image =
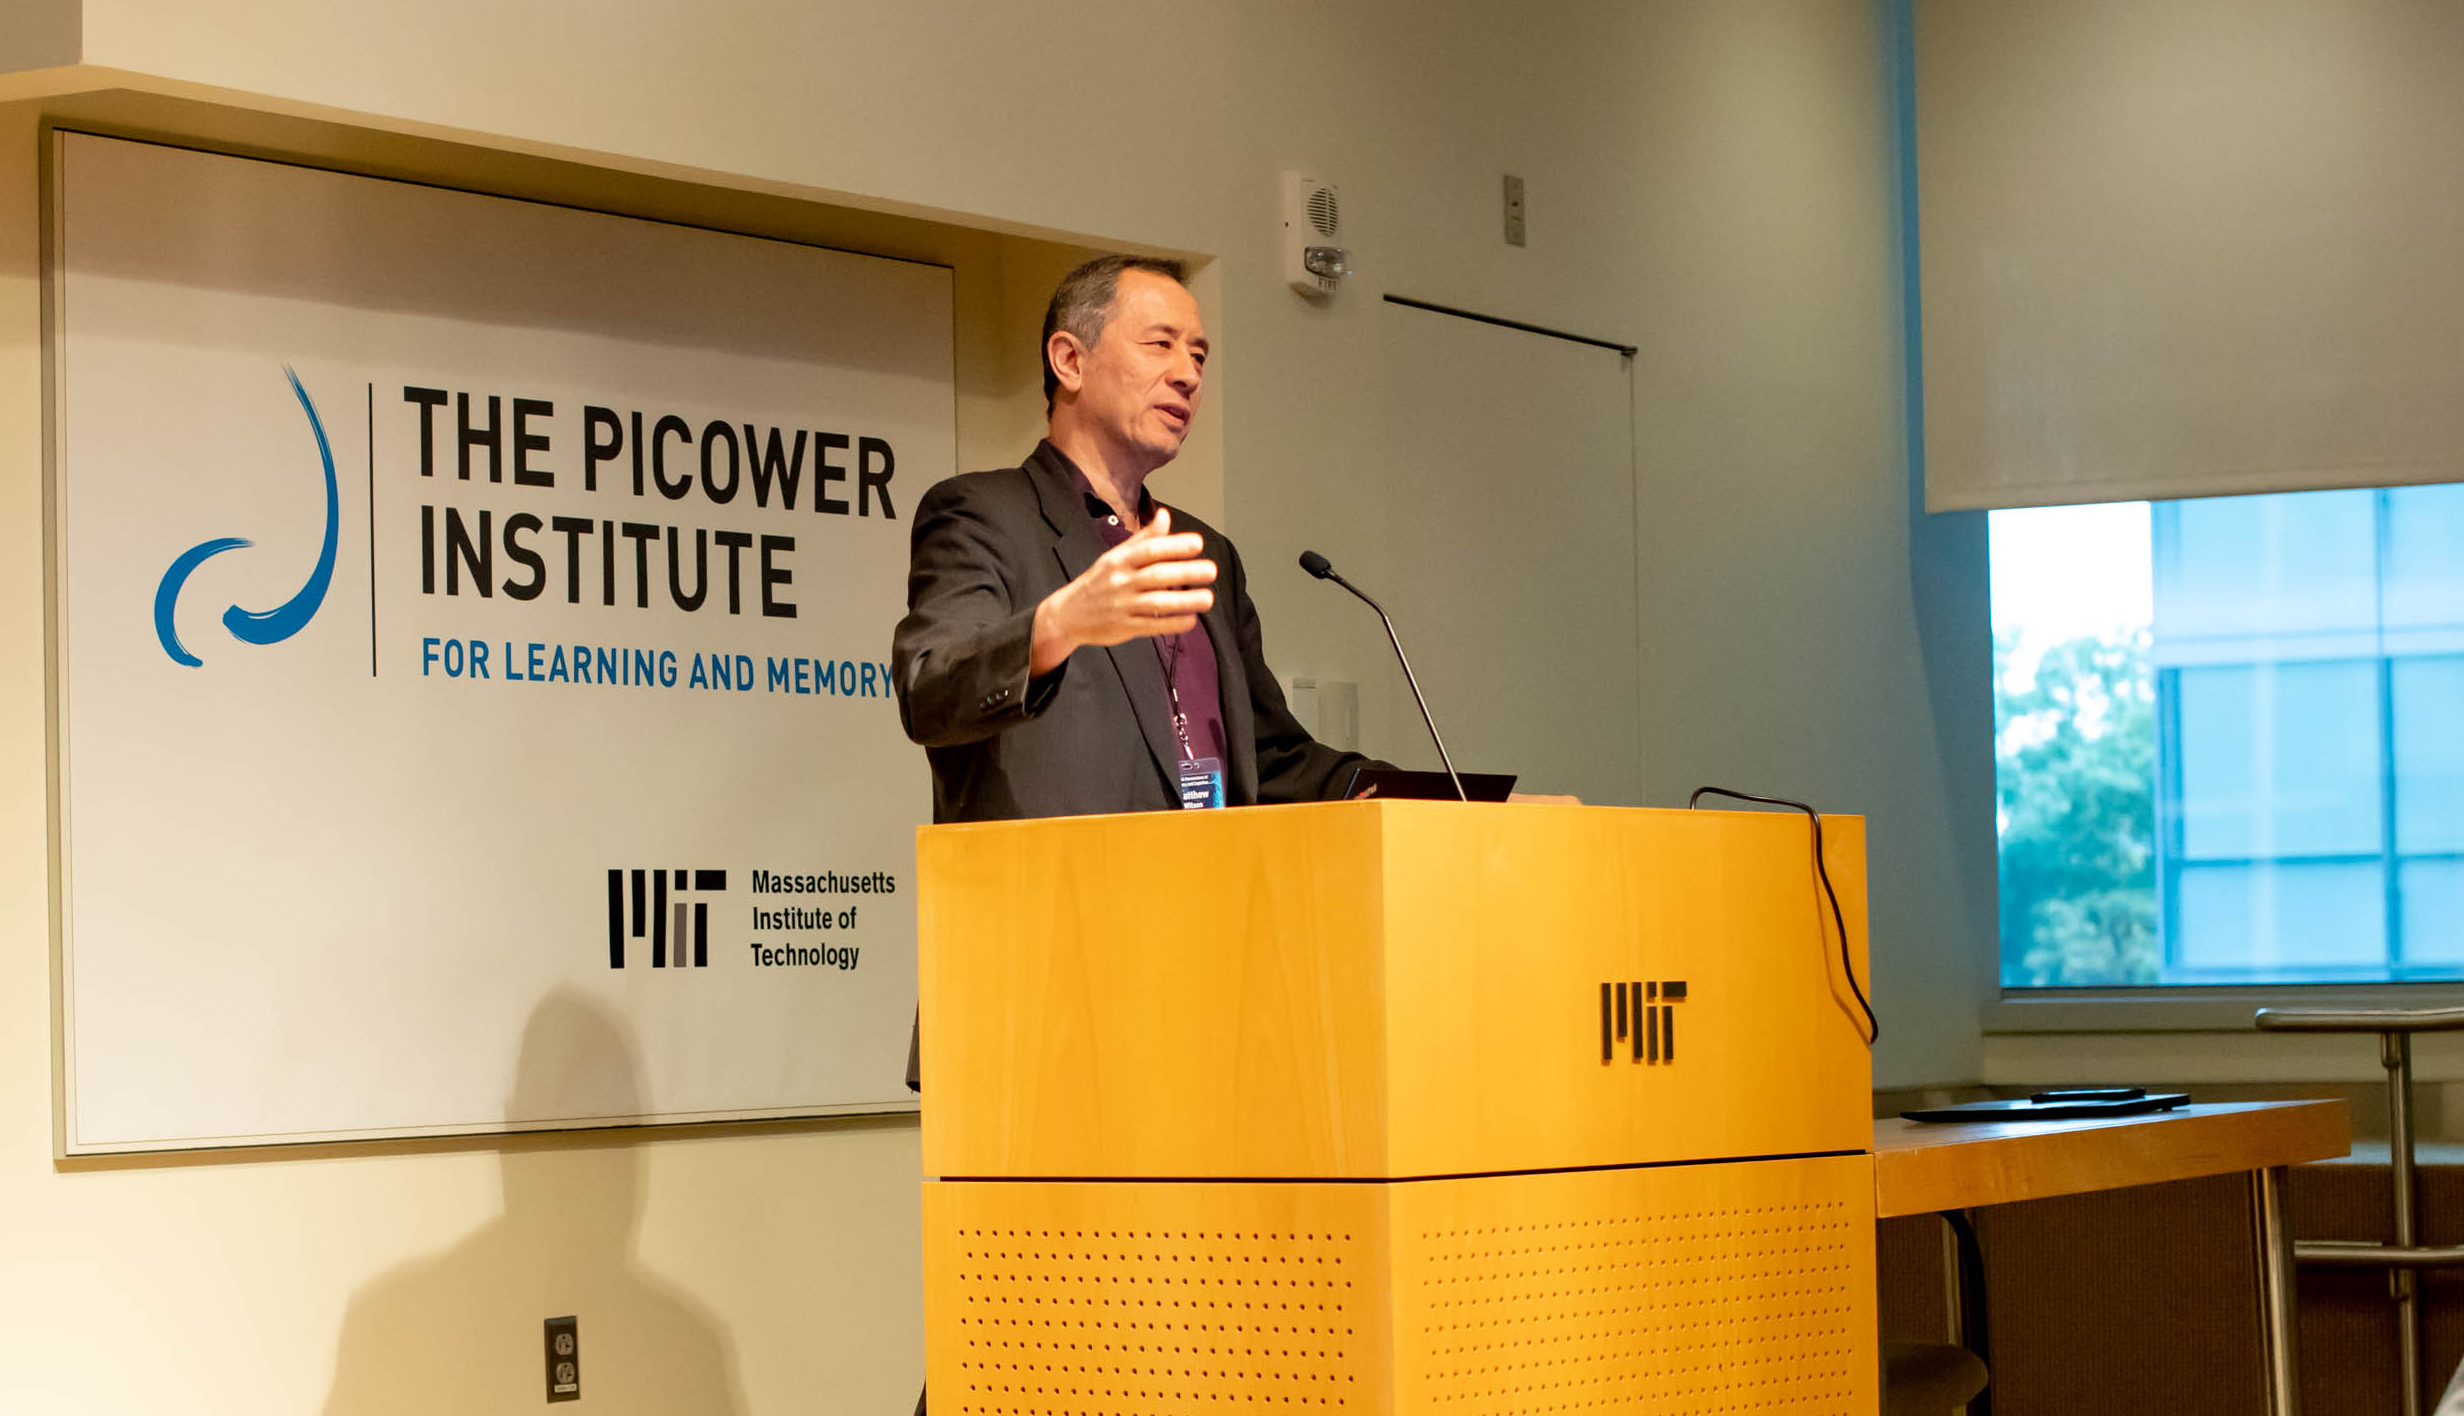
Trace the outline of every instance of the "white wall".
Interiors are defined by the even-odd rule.
[[[813,208],[820,201],[1007,232],[1212,254],[1200,284],[1218,343],[1205,447],[1157,489],[1224,516],[1251,562],[1277,668],[1392,691],[1375,622],[1337,612],[1288,563],[1317,530],[1409,496],[1444,495],[1380,456],[1373,295],[1384,288],[1635,342],[1645,796],[1672,805],[1703,781],[1782,792],[1869,817],[1882,1085],[1975,1077],[1975,1004],[1990,969],[1992,909],[1981,528],[1916,520],[1904,467],[1894,153],[1880,6],[1843,0],[1660,0],[1642,4],[946,3],[613,0],[593,6],[85,0],[80,70],[0,78],[0,96],[130,87],[276,115],[265,120],[124,97],[44,101],[180,132],[226,126],[242,141],[445,175],[761,229],[874,231],[886,246],[941,246],[960,269],[963,456],[1015,457],[1034,422],[1033,364],[996,340],[1038,308],[1059,247],[1016,248]],[[50,1161],[33,113],[33,102],[0,118],[0,667],[0,1055],[0,1410],[285,1412],[321,1402],[352,1298],[406,1293],[500,1299],[522,1330],[474,1358],[534,1402],[536,1317],[578,1310],[588,1339],[653,1313],[683,1312],[731,1349],[750,1410],[897,1410],[918,1368],[914,1131],[895,1123],[71,1168]],[[1295,165],[1341,182],[1363,275],[1331,308],[1308,307],[1275,279],[1275,176]],[[1530,184],[1531,246],[1499,239],[1498,179],[1513,170]],[[397,1388],[426,1370],[410,1337],[351,1348]],[[1493,683],[1539,736],[1553,730],[1547,683]],[[589,1401],[615,1405],[626,1357],[601,1345]],[[504,1195],[563,1192],[583,1218],[522,1206],[500,1221]],[[555,1242],[576,1225],[600,1240],[587,1260]],[[132,1312],[150,1325],[134,1358],[117,1325]],[[0,48],[0,75],[55,56]],[[1352,567],[1370,584],[1392,565],[1374,548]]]

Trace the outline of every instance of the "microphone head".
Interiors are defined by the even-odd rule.
[[[1331,574],[1331,563],[1323,556],[1313,551],[1304,551],[1299,558],[1299,566],[1314,578],[1325,579]]]

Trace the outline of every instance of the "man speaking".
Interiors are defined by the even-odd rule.
[[[1154,501],[1145,481],[1177,455],[1198,412],[1210,345],[1179,262],[1115,255],[1084,263],[1064,278],[1048,306],[1041,336],[1049,433],[1020,467],[955,476],[925,493],[914,516],[907,612],[893,636],[893,671],[904,728],[931,759],[936,823],[1308,800],[1342,794],[1357,767],[1386,765],[1315,743],[1292,715],[1263,656],[1261,630],[1237,552],[1218,531]],[[919,1086],[918,1050],[911,1045],[907,1083]]]
[[[1177,455],[1198,412],[1210,345],[1179,262],[1118,255],[1087,261],[1064,278],[1048,306],[1042,337],[1049,434],[1021,466],[946,479],[922,497],[913,521],[907,613],[894,633],[893,668],[903,725],[931,758],[937,823],[1314,800],[1342,794],[1356,768],[1384,764],[1317,744],[1293,717],[1263,656],[1261,630],[1238,554],[1219,532],[1152,499],[1145,482]]]

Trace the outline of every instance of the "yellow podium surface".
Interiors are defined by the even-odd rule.
[[[1295,1406],[1378,1412],[1874,1412],[1876,1387],[1869,1053],[1801,816],[1421,802],[1354,802],[926,828],[919,837],[928,1384],[938,1413],[1179,1413]],[[1865,974],[1864,823],[1827,817],[1823,840],[1859,981]]]

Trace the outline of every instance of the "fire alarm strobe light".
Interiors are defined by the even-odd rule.
[[[1348,251],[1340,244],[1340,207],[1336,187],[1301,173],[1284,174],[1282,224],[1285,278],[1294,290],[1314,298],[1332,295],[1349,269]]]

